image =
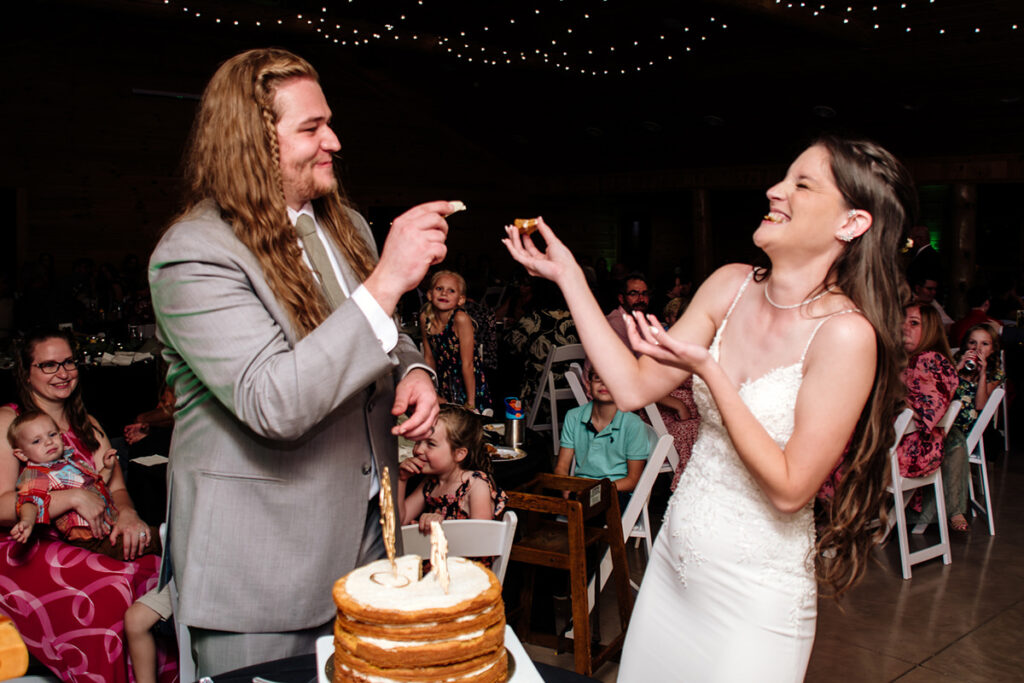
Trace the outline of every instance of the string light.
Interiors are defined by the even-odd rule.
[[[214,15],[204,16],[203,10],[222,12],[225,4],[217,1],[216,11],[210,7],[215,0],[190,0],[191,9],[175,0],[164,0],[162,4],[171,8],[178,4],[184,13],[196,20],[262,28],[267,24],[301,29],[314,29],[311,34],[337,45],[351,47],[365,46],[389,37],[391,43],[425,45],[436,44],[441,53],[466,62],[500,68],[521,64],[592,76],[610,76],[650,71],[674,63],[673,54],[693,55],[698,50],[713,49],[714,36],[727,30],[730,24],[718,15],[709,15],[667,33],[653,21],[650,31],[641,24],[622,28],[616,38],[632,50],[619,50],[605,38],[608,32],[593,33],[594,19],[606,7],[611,11],[623,8],[629,0],[604,0],[598,8],[591,5],[586,12],[566,8],[562,0],[536,0],[531,8],[504,5],[499,16],[492,14],[478,24],[470,17],[462,21],[458,14],[447,17],[455,32],[435,35],[436,43],[421,43],[420,33],[402,33],[395,28],[427,15],[451,14],[440,0],[417,0],[413,18],[407,10],[382,21],[377,0],[347,0],[346,5],[364,9],[376,19],[352,18],[352,10],[339,10],[340,2],[320,6],[320,16],[314,18],[269,7],[246,9],[247,18],[230,18]],[[901,0],[891,11],[899,11],[903,30],[899,34],[909,41],[918,27],[927,35],[985,36],[988,41],[1018,34],[1018,24],[1003,19],[1001,25],[956,26],[956,14],[945,27],[942,12],[951,10],[934,0]],[[847,0],[845,4],[829,6],[819,1],[776,2],[777,12],[806,12],[818,21],[838,20],[844,30],[858,31],[869,28],[882,40],[897,40],[889,22],[889,34],[882,30],[883,21],[864,21],[866,12],[879,13],[879,5]],[[364,29],[365,36],[348,41],[324,30],[330,19],[335,31],[343,31],[343,24],[359,23]],[[529,49],[539,37],[561,50],[557,64],[544,52]],[[759,30],[757,16],[731,16],[731,23],[740,23],[740,32]],[[447,46],[451,35],[458,35],[461,48],[457,50]],[[495,23],[508,27],[501,38],[490,29]],[[550,37],[551,29],[564,31],[565,43]],[[501,53],[502,59],[486,57],[490,50]],[[703,22],[705,30],[690,28]],[[509,36],[508,31],[519,31],[521,36]],[[352,36],[359,35],[359,28],[351,28]],[[546,27],[548,35],[536,27]]]

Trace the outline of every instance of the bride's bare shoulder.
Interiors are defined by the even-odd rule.
[[[727,308],[734,299],[739,289],[753,270],[752,266],[745,264],[736,263],[725,265],[714,271],[701,285],[695,297],[695,301],[699,298],[707,310],[719,310],[723,305]]]

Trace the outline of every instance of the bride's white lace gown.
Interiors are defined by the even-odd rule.
[[[625,683],[649,681],[802,681],[815,634],[817,589],[813,574],[814,527],[811,504],[791,515],[775,510],[737,455],[706,384],[695,377],[694,396],[702,421],[691,459],[670,502],[644,578],[626,638],[618,681]],[[793,431],[796,399],[802,380],[803,358],[793,365],[777,368],[739,388],[743,401],[778,444],[784,447]],[[718,360],[720,339],[733,309],[751,280],[748,276],[716,334],[709,351]]]

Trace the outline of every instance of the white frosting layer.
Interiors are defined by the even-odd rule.
[[[498,608],[492,605],[477,613],[459,617],[446,623],[449,624],[455,624],[478,619]],[[408,629],[410,624],[387,624],[379,623],[373,626],[385,629],[391,628],[400,629]],[[424,628],[438,625],[442,622],[420,622],[415,625]],[[341,615],[346,621],[360,623],[358,619],[355,619],[345,613]]]
[[[406,555],[396,560],[400,573],[411,579],[408,585],[399,587],[382,585],[371,578],[374,574],[392,572],[389,560],[379,560],[359,568],[349,574],[345,583],[345,590],[350,598],[366,606],[383,610],[414,612],[424,610],[451,607],[478,596],[490,586],[489,576],[482,567],[464,558],[448,557],[448,568],[451,579],[448,594],[444,592],[433,570],[420,581],[415,580],[419,570],[420,557],[413,555]]]
[[[485,630],[479,630],[468,633],[460,634],[447,638],[435,640],[423,640],[419,641],[403,640],[395,640],[380,638],[361,636],[359,640],[383,649],[397,649],[422,646],[431,644],[446,643],[457,641],[469,640],[483,636]]]

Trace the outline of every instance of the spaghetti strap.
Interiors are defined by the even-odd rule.
[[[817,333],[824,324],[833,318],[837,316],[849,313],[860,312],[858,308],[851,308],[838,311],[827,316],[818,322],[806,343],[800,358],[800,365],[804,363],[807,352]]]
[[[743,282],[738,290],[723,319],[717,330],[711,346],[717,346],[720,340],[721,336],[734,309],[754,275],[754,269],[752,269]]]

